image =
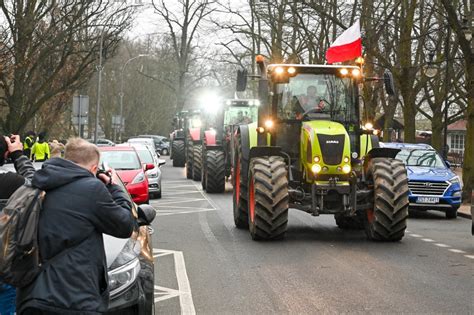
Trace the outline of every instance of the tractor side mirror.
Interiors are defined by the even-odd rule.
[[[261,103],[262,104],[266,104],[268,100],[269,96],[268,85],[268,80],[266,79],[261,79],[259,80],[258,91],[259,99]]]
[[[384,79],[384,83],[387,94],[391,95],[395,95],[395,89],[393,76],[391,72],[387,70],[386,72],[385,70],[383,77]]]
[[[248,73],[247,70],[243,69],[237,71],[237,76],[236,91],[238,92],[242,92],[246,90],[247,82],[247,77]]]

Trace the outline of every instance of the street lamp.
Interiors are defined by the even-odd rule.
[[[123,84],[124,72],[128,64],[132,61],[138,58],[152,56],[148,54],[140,54],[127,60],[122,67],[121,72],[121,83],[119,96],[120,98],[120,112],[119,137],[120,143],[122,140],[123,118],[123,99],[124,95],[123,88]]]

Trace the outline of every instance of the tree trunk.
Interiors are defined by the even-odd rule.
[[[468,102],[466,115],[467,125],[463,165],[463,200],[471,200],[471,192],[474,186],[474,52],[471,52],[470,58],[466,58],[466,88],[468,92],[467,98]]]
[[[435,112],[434,112],[431,120],[432,126],[431,146],[439,152],[442,152],[443,146],[443,134],[444,126],[443,115],[441,111],[441,107],[439,106]]]

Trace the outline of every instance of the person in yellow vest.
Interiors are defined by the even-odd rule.
[[[34,144],[31,150],[31,159],[35,161],[40,162],[47,160],[50,156],[50,149],[49,145],[47,141],[45,141],[45,137],[44,133],[40,133],[38,137],[38,141]]]
[[[26,134],[23,144],[23,152],[25,156],[30,157],[31,155],[31,149],[35,142],[36,135],[35,134],[33,131],[28,131]]]

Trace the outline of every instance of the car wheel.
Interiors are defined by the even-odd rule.
[[[457,218],[457,212],[458,208],[453,208],[446,210],[446,211],[445,215],[447,219],[453,219]]]
[[[163,154],[161,155],[168,155],[169,154],[168,149],[162,149],[161,153]]]
[[[160,191],[156,193],[155,196],[156,199],[160,199],[162,196],[162,192]]]

